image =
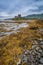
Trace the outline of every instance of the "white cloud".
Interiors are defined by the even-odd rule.
[[[0,19],[12,18],[14,16],[12,15],[11,15],[6,12],[0,12],[0,16],[1,18]]]
[[[0,16],[10,16],[5,12],[0,12]]]

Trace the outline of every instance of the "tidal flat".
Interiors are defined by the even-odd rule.
[[[24,22],[22,22],[23,20],[20,22],[21,21],[18,22],[14,21],[16,22],[11,22],[11,24],[8,20],[8,22],[1,22],[0,25],[0,65],[43,65],[43,20],[28,20],[28,23],[26,19]]]

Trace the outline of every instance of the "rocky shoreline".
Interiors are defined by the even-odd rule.
[[[43,65],[43,47],[42,49],[43,45],[43,40],[36,40],[37,43],[34,43],[34,44],[30,50],[24,50],[24,52],[21,56],[21,58],[17,64],[18,65],[22,65],[23,63],[27,63],[27,65]],[[42,46],[41,44],[42,42]]]

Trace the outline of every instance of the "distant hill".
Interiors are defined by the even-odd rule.
[[[30,15],[28,15],[24,18],[29,19],[43,19],[43,14],[34,14]]]
[[[20,17],[16,18],[8,18],[4,20],[19,20],[30,19],[43,19],[43,14],[31,14],[33,15],[29,15],[19,18]]]

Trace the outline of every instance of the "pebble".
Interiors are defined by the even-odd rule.
[[[25,62],[29,63],[27,64],[30,65],[43,65],[43,59],[41,56],[43,56],[43,49],[40,48],[41,44],[40,46],[38,45],[33,45],[31,49],[24,52],[23,57],[25,57],[21,59],[22,63]],[[39,44],[38,42],[37,44]],[[23,60],[24,58],[24,62]],[[42,64],[40,64],[41,62]],[[40,62],[40,63],[39,64],[39,62]],[[22,64],[21,63],[21,65],[22,65]]]

